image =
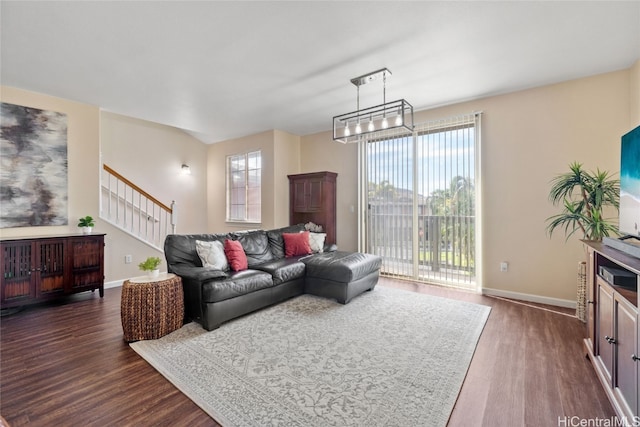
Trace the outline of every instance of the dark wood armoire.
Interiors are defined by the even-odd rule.
[[[325,243],[336,243],[336,187],[337,173],[325,171],[311,173],[288,175],[290,186],[290,225],[311,222],[322,226],[326,235]]]

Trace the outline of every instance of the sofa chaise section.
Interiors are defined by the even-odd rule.
[[[381,264],[381,257],[372,254],[338,251],[330,253],[321,253],[303,260],[306,266],[305,279],[305,293],[335,299],[342,304],[346,304],[353,298],[363,292],[373,290],[378,281]]]

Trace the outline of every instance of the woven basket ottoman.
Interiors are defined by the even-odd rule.
[[[184,299],[181,278],[173,274],[164,273],[157,278],[140,277],[133,279],[125,280],[122,286],[121,303],[121,318],[123,330],[124,340],[128,342],[159,338],[182,327],[184,316]]]
[[[320,253],[300,260],[306,265],[305,282],[305,292],[314,295],[335,299],[342,304],[346,304],[353,298],[368,290],[373,290],[378,281],[382,260],[380,256],[370,254],[337,251]]]

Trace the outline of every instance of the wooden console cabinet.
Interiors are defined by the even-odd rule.
[[[638,286],[640,286],[640,260],[598,242],[585,241],[588,253],[587,280],[587,336],[584,341],[588,356],[618,416],[631,421],[640,414],[640,396],[638,383],[640,376],[640,333],[638,313]],[[621,286],[610,282],[601,271],[601,267],[620,270],[630,276],[632,284]]]
[[[325,241],[327,243],[336,243],[336,186],[337,172],[321,172],[291,175],[288,175],[290,186],[290,225],[305,223],[310,221],[322,226],[327,235]]]
[[[100,297],[104,297],[104,234],[74,234],[74,235],[7,238],[0,241],[0,308],[5,308],[26,305],[78,292],[99,290]]]

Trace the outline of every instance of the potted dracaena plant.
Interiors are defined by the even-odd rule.
[[[582,239],[601,241],[603,237],[617,234],[617,226],[614,221],[605,217],[605,208],[612,207],[617,211],[619,207],[619,180],[613,178],[609,172],[597,170],[595,173],[584,170],[581,163],[575,162],[569,165],[570,172],[558,175],[551,181],[552,185],[549,195],[549,199],[555,206],[562,205],[563,209],[560,213],[547,218],[547,230],[550,237],[559,226],[564,230],[567,239],[579,231]]]
[[[557,175],[551,182],[552,186],[549,193],[549,199],[555,206],[562,205],[562,209],[560,213],[547,218],[547,231],[550,237],[558,227],[563,230],[567,240],[578,232],[581,239],[601,241],[603,237],[618,234],[616,222],[605,217],[605,210],[612,208],[617,211],[619,207],[619,180],[613,178],[609,172],[598,170],[594,172],[584,170],[581,163],[575,162],[569,165],[569,172]],[[586,322],[586,261],[581,261],[578,266],[578,281],[576,315],[581,321]]]

